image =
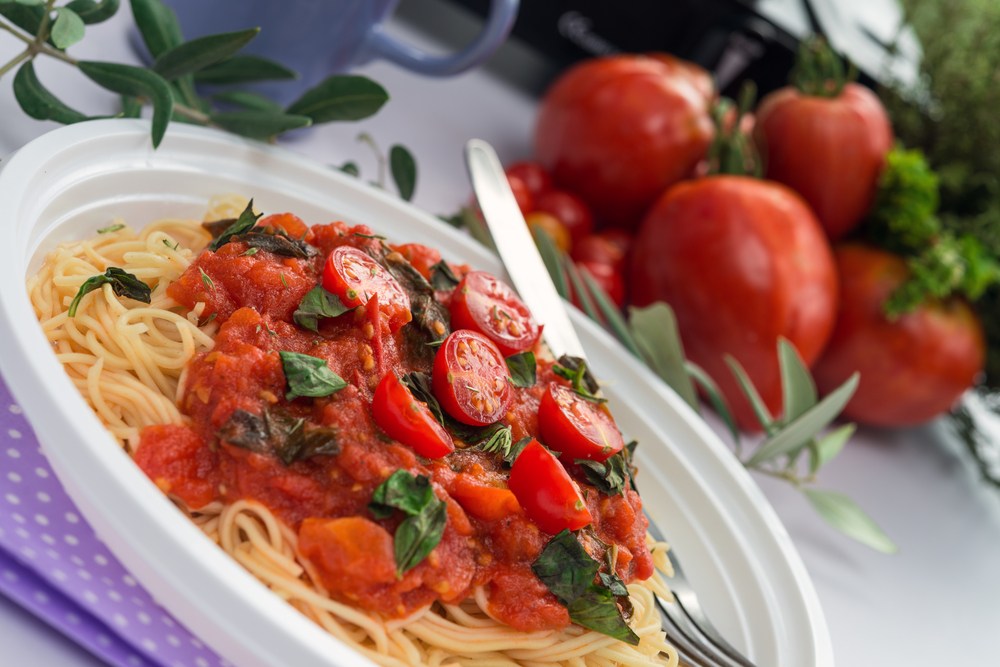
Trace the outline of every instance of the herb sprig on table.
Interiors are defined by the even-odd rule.
[[[37,74],[34,63],[40,58],[54,59],[75,68],[95,84],[121,97],[120,117],[139,117],[147,107],[151,109],[151,141],[158,147],[171,121],[207,126],[259,140],[272,140],[289,131],[330,122],[358,121],[375,115],[390,98],[384,87],[364,76],[334,75],[318,83],[286,107],[265,96],[239,87],[259,82],[297,79],[297,73],[278,62],[240,52],[262,29],[257,27],[185,40],[174,12],[159,0],[130,0],[131,13],[153,63],[147,67],[132,64],[76,59],[68,50],[85,38],[87,27],[111,19],[120,10],[120,0],[71,0],[62,4],[52,0],[0,0],[0,33],[23,44],[23,49],[6,63],[0,63],[0,77],[14,72],[13,90],[20,108],[32,118],[70,124],[98,118],[73,106],[47,87]],[[410,152],[402,145],[392,145],[387,160],[396,189],[405,200],[412,197],[416,181],[416,164]],[[385,187],[384,158],[379,157],[379,177],[375,184]],[[210,84],[221,92],[203,95],[197,84]],[[357,175],[357,168],[345,170]]]

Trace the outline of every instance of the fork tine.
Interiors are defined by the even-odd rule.
[[[677,651],[681,664],[691,667],[736,667],[724,655],[717,653],[709,642],[692,638],[689,621],[679,609],[675,602],[668,601],[656,596],[656,601],[660,614],[662,627],[669,641]]]

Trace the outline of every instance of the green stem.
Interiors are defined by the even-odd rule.
[[[782,480],[791,484],[797,489],[801,489],[804,481],[789,470],[773,470],[761,467],[749,465],[745,460],[742,464],[749,469],[762,474]]]
[[[30,48],[27,48],[17,56],[2,66],[0,66],[0,78],[2,78],[5,74],[24,61],[30,59],[32,56],[32,52]]]
[[[0,21],[0,29],[7,31],[19,40],[29,45],[34,43],[34,39],[24,34],[17,28],[3,21]]]
[[[179,115],[204,125],[214,126],[214,125],[209,116],[202,112],[189,106],[176,102],[174,104],[173,111]]]

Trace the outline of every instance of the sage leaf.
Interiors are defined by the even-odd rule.
[[[885,553],[895,553],[899,548],[884,531],[855,503],[847,496],[840,493],[812,488],[805,488],[804,492],[816,511],[830,524],[841,532],[878,551]]]
[[[211,121],[226,130],[250,138],[264,140],[290,130],[306,127],[312,124],[311,117],[300,115],[292,115],[281,112],[250,110],[243,111],[223,112],[209,114]]]
[[[329,318],[336,317],[353,309],[344,305],[339,296],[326,290],[320,285],[311,290],[303,297],[293,315],[294,322],[299,326],[314,332],[318,332],[318,321],[320,317]]]
[[[68,317],[74,317],[80,303],[84,296],[108,283],[116,296],[122,296],[146,303],[151,303],[151,290],[149,286],[135,276],[117,267],[109,267],[104,274],[93,276],[84,281],[71,303],[68,310]]]
[[[388,101],[388,94],[382,86],[366,77],[355,75],[334,75],[307,91],[286,109],[289,114],[309,116],[316,124],[334,121],[356,121],[372,116]]]
[[[533,236],[540,254],[558,294],[564,299],[569,299],[569,291],[561,265],[560,252],[549,234],[538,225],[533,229]]]
[[[530,351],[509,356],[505,360],[511,376],[510,380],[513,385],[520,388],[526,388],[534,386],[537,381],[537,372],[535,354]]]
[[[259,56],[239,54],[204,68],[194,73],[195,80],[200,83],[217,85],[250,83],[264,81],[297,79],[299,74],[279,63]]]
[[[279,354],[288,386],[285,399],[292,400],[297,397],[326,397],[346,387],[348,383],[329,368],[326,360],[309,355],[288,351],[281,351]]]
[[[791,422],[816,404],[817,400],[817,394],[816,387],[808,368],[803,362],[797,350],[791,342],[781,336],[778,342],[778,356],[783,397],[783,408],[782,421],[787,424]]]
[[[85,32],[85,25],[82,19],[72,10],[65,6],[55,9],[56,17],[51,29],[50,38],[53,44],[59,49],[64,50],[83,39]]]
[[[209,35],[181,43],[161,53],[156,59],[152,69],[168,80],[173,80],[224,60],[240,50],[260,32],[260,27],[245,30]]]
[[[368,507],[372,514],[377,518],[381,519],[389,517],[394,510],[399,510],[410,516],[414,516],[418,514],[435,499],[433,488],[428,477],[421,475],[414,475],[406,470],[398,469],[376,488]]]
[[[700,407],[694,384],[685,364],[684,352],[673,310],[664,302],[656,302],[645,308],[630,308],[629,325],[642,358],[651,369],[687,403],[698,413]]]
[[[726,355],[725,361],[736,379],[742,391],[750,403],[758,421],[767,434],[772,434],[775,430],[774,418],[769,411],[759,393],[742,366],[734,357]]]
[[[585,269],[580,272],[587,289],[611,331],[618,339],[634,356],[641,358],[641,354],[632,334],[620,311],[603,288],[597,282],[589,272]]]
[[[183,42],[183,36],[175,13],[160,0],[130,0],[131,9],[134,19],[144,43],[153,59],[157,58],[163,53],[177,46]]]
[[[87,116],[67,106],[44,87],[37,77],[34,69],[32,60],[28,60],[18,69],[13,82],[13,89],[16,100],[23,111],[29,116],[38,120],[51,120],[65,124],[70,124],[87,120]]]
[[[823,429],[827,427],[839,414],[856,391],[859,380],[859,375],[856,371],[849,379],[810,409],[769,438],[757,449],[747,462],[750,467],[786,454],[790,455],[803,447]]]
[[[828,434],[822,438],[809,443],[810,459],[810,474],[815,475],[818,470],[837,455],[854,433],[856,429],[855,424],[846,424]]]
[[[115,15],[120,7],[120,0],[73,0],[65,5],[67,8],[75,12],[81,19],[84,23],[89,25],[103,22]]]
[[[115,63],[92,61],[79,61],[78,66],[82,73],[102,87],[120,94],[150,98],[153,106],[152,129],[152,141],[154,148],[159,145],[164,135],[173,110],[173,97],[169,84],[155,72],[144,68]]]
[[[254,228],[261,214],[255,213],[253,209],[253,199],[251,199],[236,221],[233,222],[220,233],[209,246],[209,250],[216,251],[231,240],[236,236],[243,234]]]
[[[446,526],[447,514],[447,505],[436,498],[422,512],[405,520],[398,526],[394,535],[394,554],[397,565],[397,575],[400,576],[423,561],[440,542]]]
[[[685,365],[686,370],[692,380],[700,389],[716,413],[724,423],[729,431],[733,443],[740,443],[740,431],[733,415],[717,383],[700,367],[693,363],[688,361]]]
[[[219,103],[251,110],[273,112],[281,112],[281,106],[276,102],[258,93],[250,91],[235,90],[218,93],[212,96],[213,100]]]
[[[417,169],[415,159],[408,149],[401,145],[393,145],[389,152],[389,162],[391,174],[401,198],[407,201],[411,200],[415,191],[417,174]]]

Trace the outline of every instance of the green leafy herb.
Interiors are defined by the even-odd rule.
[[[434,289],[440,291],[444,291],[451,290],[459,284],[460,280],[454,273],[448,264],[443,259],[430,267],[430,282]]]
[[[584,459],[579,459],[575,461],[583,470],[589,482],[600,491],[608,495],[618,495],[624,492],[626,482],[631,478],[630,468],[624,452],[619,452],[602,462]]]
[[[553,372],[558,376],[569,381],[574,392],[579,396],[589,401],[597,403],[603,403],[607,400],[598,396],[599,386],[589,371],[585,360],[564,354],[552,368]]]
[[[356,177],[360,175],[360,170],[359,166],[356,162],[352,161],[348,161],[344,163],[339,167],[340,171],[348,175]]]
[[[633,645],[639,644],[639,638],[627,624],[617,603],[615,591],[621,591],[613,577],[598,578],[600,564],[588,555],[572,532],[564,530],[549,541],[532,566],[533,572],[569,612],[571,621],[586,628],[602,633]]]
[[[447,515],[447,505],[435,496],[429,479],[422,475],[415,476],[406,470],[397,470],[375,490],[369,509],[376,518],[387,518],[395,510],[402,511],[408,517],[399,524],[394,535],[394,554],[397,566],[397,576],[401,576],[424,560],[440,542],[446,525]]]
[[[81,301],[85,295],[99,288],[105,284],[111,285],[113,291],[116,296],[128,298],[150,304],[151,298],[151,290],[149,286],[135,276],[117,267],[109,267],[104,274],[97,275],[87,279],[81,286],[71,303],[68,312],[69,317],[74,317]]]
[[[630,312],[629,324],[643,359],[647,365],[691,406],[697,411],[698,400],[693,381],[685,365],[684,351],[673,310],[663,302],[657,302],[645,308],[632,308]]]
[[[388,95],[384,88],[375,82],[365,77],[357,75],[333,75],[305,93],[285,110],[290,114],[308,116],[316,123],[335,121],[351,121],[360,120],[374,115],[388,101]]]
[[[29,60],[22,64],[18,70],[13,83],[13,90],[17,101],[22,110],[31,117],[40,120],[52,120],[66,124],[70,124],[87,120],[87,116],[71,108],[65,104],[44,87],[35,73],[33,61]]]
[[[144,43],[153,58],[160,56],[164,52],[175,47],[184,41],[175,13],[160,0],[130,0],[131,10]]]
[[[174,107],[174,100],[170,85],[156,73],[144,68],[108,62],[86,61],[78,61],[77,66],[83,74],[99,85],[116,93],[150,99],[153,105],[152,132],[152,142],[155,147],[159,145],[164,135]]]
[[[53,44],[59,49],[64,50],[83,39],[85,32],[85,24],[79,15],[66,5],[55,9],[56,17],[51,29],[50,38]]]
[[[258,253],[259,252],[259,248],[255,247],[250,247],[242,253],[240,254],[243,256],[252,256]]]
[[[416,163],[411,153],[404,146],[394,145],[390,148],[389,157],[390,171],[401,198],[407,201],[412,200],[416,185]]]
[[[318,321],[320,317],[329,318],[336,317],[353,309],[344,305],[338,296],[326,290],[321,286],[317,286],[305,295],[293,315],[294,322],[299,326],[314,332],[318,332]]]
[[[509,356],[505,360],[511,376],[511,383],[515,386],[521,388],[526,388],[534,386],[537,381],[537,371],[535,355],[530,351]]]
[[[241,49],[261,31],[258,27],[245,30],[205,36],[182,43],[166,50],[157,57],[152,69],[169,81],[192,73],[226,59]]]
[[[898,549],[888,536],[848,497],[840,493],[812,488],[806,488],[805,494],[819,514],[828,522],[839,530],[874,549],[887,553],[895,553]]]
[[[314,122],[309,116],[290,114],[281,111],[252,109],[247,110],[214,112],[209,115],[211,122],[228,131],[255,139],[265,140],[288,131],[309,126]]]
[[[118,10],[120,6],[120,0],[72,0],[65,6],[77,14],[85,24],[91,25],[103,22],[112,17]]]
[[[227,227],[209,246],[209,250],[216,251],[235,237],[248,232],[255,227],[257,220],[262,216],[253,211],[253,200],[251,199],[236,221]]]
[[[115,232],[125,228],[125,225],[122,223],[116,223],[118,224],[113,224],[106,227],[100,228],[97,231],[98,234],[105,234]]]
[[[264,250],[280,256],[302,259],[306,259],[316,256],[318,252],[315,247],[299,239],[290,238],[282,231],[274,231],[275,228],[268,227],[263,229],[254,226],[250,231],[229,237],[228,242],[244,242],[253,249]]]
[[[250,110],[266,112],[278,113],[282,111],[281,105],[274,101],[260,94],[251,91],[233,90],[213,94],[212,100],[221,103],[230,107],[237,107],[246,110]]]
[[[216,85],[223,84],[239,84],[278,80],[290,80],[298,78],[298,74],[277,62],[254,55],[235,55],[225,60],[195,72],[194,77],[197,82]]]
[[[309,424],[304,418],[296,417],[281,409],[265,409],[260,416],[243,410],[235,410],[216,434],[219,439],[230,444],[259,453],[278,457],[286,467],[298,461],[322,455],[333,456],[340,452],[337,428]]]
[[[198,266],[199,270],[201,279],[203,283],[207,289],[214,289],[214,282],[209,275],[205,272],[203,268],[199,267]]]
[[[492,434],[477,445],[477,448],[484,452],[498,454],[505,460],[510,456],[513,442],[511,426],[498,424],[493,427]]]
[[[323,397],[328,396],[346,387],[348,383],[331,370],[325,360],[304,354],[282,350],[279,354],[288,386],[287,399],[292,400],[297,397]]]

